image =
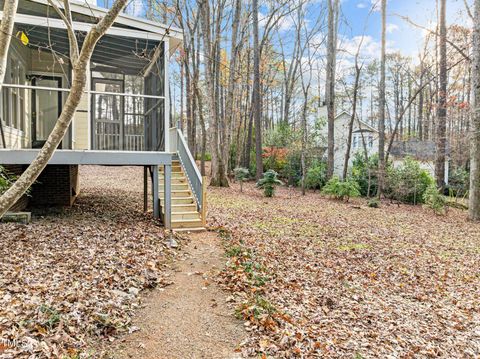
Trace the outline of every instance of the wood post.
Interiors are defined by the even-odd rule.
[[[172,165],[165,165],[164,168],[164,224],[165,228],[169,230],[172,228],[171,221],[171,193],[172,171]]]
[[[152,186],[153,202],[153,215],[155,219],[161,218],[160,217],[159,195],[159,165],[154,165],[156,166],[152,166],[153,176]]]
[[[204,176],[202,178],[202,206],[201,211],[202,223],[203,227],[206,227],[207,204],[207,178],[208,177]]]
[[[144,213],[148,211],[148,168],[149,167],[145,166],[143,168],[143,173],[144,179],[143,177],[144,196],[144,204],[143,209]]]

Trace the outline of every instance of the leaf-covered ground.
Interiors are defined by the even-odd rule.
[[[100,338],[107,339],[130,329],[130,318],[139,304],[139,292],[144,289],[169,284],[163,275],[163,269],[172,254],[165,247],[162,227],[157,226],[150,216],[142,213],[143,203],[142,185],[144,172],[141,168],[113,167],[80,167],[81,194],[73,208],[35,214],[30,225],[0,224],[0,358],[23,357],[21,356],[75,358],[81,352],[85,358],[92,355],[87,349],[91,340]]]
[[[273,199],[264,198],[252,185],[246,185],[245,193],[240,194],[237,184],[231,189],[210,189],[209,200],[211,220],[225,240],[228,268],[219,280],[233,293],[238,305],[237,315],[245,320],[245,327],[249,332],[249,339],[242,343],[245,356],[278,357],[407,358],[437,357],[448,358],[480,358],[480,226],[467,221],[465,212],[451,209],[446,217],[437,216],[419,206],[382,204],[380,209],[368,208],[361,199],[352,203],[335,202],[310,192],[304,197],[296,190],[281,188]]]

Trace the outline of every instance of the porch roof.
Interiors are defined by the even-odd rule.
[[[126,74],[139,75],[148,67],[150,60],[155,49],[161,41],[107,34],[102,37],[97,44],[91,58],[93,63],[115,68]],[[67,31],[65,29],[48,27],[29,24],[20,23],[16,25],[17,31],[22,31],[26,33],[29,39],[29,47],[36,49],[47,49],[47,51],[53,50],[58,55],[62,55],[69,58],[69,43]],[[81,46],[83,42],[85,34],[84,32],[76,32]]]
[[[114,24],[107,32],[107,34],[118,35],[122,35],[128,37],[140,38],[168,42],[171,54],[180,46],[183,40],[183,34],[182,30],[171,25],[167,25],[135,16],[131,16],[121,12],[118,16]],[[66,28],[63,22],[49,4],[47,0],[20,0],[15,22],[35,25],[46,26],[52,28]],[[74,22],[73,26],[75,30],[84,31],[88,31],[98,20],[106,14],[108,10],[91,4],[86,1],[69,0],[69,2]],[[63,9],[63,5],[60,0],[56,5]],[[2,7],[4,0],[0,0]],[[0,12],[0,19],[3,13]]]

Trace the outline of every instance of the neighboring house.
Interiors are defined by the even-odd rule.
[[[70,205],[78,193],[78,165],[127,165],[144,166],[144,196],[146,208],[148,180],[152,184],[154,217],[162,217],[166,227],[200,227],[204,224],[199,214],[203,212],[204,184],[181,132],[169,125],[168,64],[170,55],[182,42],[181,30],[136,17],[121,14],[106,35],[98,42],[89,64],[87,88],[67,134],[34,188],[31,203]],[[22,172],[33,159],[53,128],[68,94],[72,71],[69,60],[69,42],[64,23],[45,0],[20,0],[15,22],[14,34],[24,33],[28,38],[28,44],[23,43],[15,36],[9,50],[7,74],[0,98],[1,133],[0,144],[0,163],[17,173]],[[82,36],[105,14],[107,10],[82,2],[70,1],[75,30],[81,46]],[[158,178],[164,179],[161,186]]]
[[[351,169],[354,157],[356,153],[365,153],[366,149],[368,156],[372,155],[378,152],[378,130],[358,118],[355,118],[353,125],[349,163],[347,168]],[[348,141],[349,127],[351,119],[351,115],[344,110],[335,117],[334,138],[335,151],[334,154],[334,174],[342,178],[343,176],[344,165]],[[326,124],[324,132],[325,142],[327,139],[328,129]],[[326,141],[325,146],[327,145]]]
[[[431,141],[410,140],[408,141],[393,141],[390,153],[390,158],[395,168],[401,165],[406,157],[410,157],[419,162],[421,168],[425,170],[435,179],[435,159],[436,147],[435,142]],[[445,164],[445,181],[448,185],[449,169],[449,164],[448,145],[447,147],[447,154]]]

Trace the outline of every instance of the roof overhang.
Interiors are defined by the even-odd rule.
[[[183,41],[183,37],[182,30],[175,27],[121,13],[117,18],[114,25],[107,32],[107,34],[121,36],[144,39],[149,39],[159,41],[168,41],[171,56]],[[15,15],[15,23],[27,24],[65,29],[67,28],[62,19],[48,18],[18,13]],[[99,19],[107,13],[108,9],[102,8],[82,2],[74,0],[69,1],[72,12],[92,17]],[[75,21],[73,24],[74,29],[80,31],[89,31],[95,24],[84,22]],[[50,6],[47,0],[27,0],[29,1],[45,5]],[[116,27],[117,24],[127,26],[130,28]],[[56,4],[62,9],[61,1]],[[3,17],[3,12],[0,12],[0,18]]]

